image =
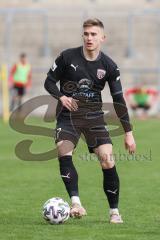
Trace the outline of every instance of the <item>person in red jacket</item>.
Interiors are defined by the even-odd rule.
[[[12,111],[16,104],[19,108],[22,102],[22,98],[25,94],[26,92],[26,88],[30,88],[31,86],[31,66],[28,62],[27,60],[27,56],[25,53],[21,53],[20,55],[19,62],[13,65],[13,66],[11,69],[9,80],[10,80],[10,84],[12,85],[13,93],[10,109]]]

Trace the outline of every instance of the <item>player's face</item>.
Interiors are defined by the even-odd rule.
[[[83,33],[84,48],[88,51],[94,51],[100,49],[102,42],[104,42],[105,38],[104,31],[103,29],[97,26],[92,26],[90,27],[85,27]]]
[[[26,64],[27,60],[26,57],[21,57],[20,60],[22,63],[22,64]]]

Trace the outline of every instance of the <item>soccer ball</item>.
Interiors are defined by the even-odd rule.
[[[52,224],[59,224],[64,222],[69,218],[70,214],[70,207],[68,203],[61,198],[57,197],[53,198],[52,198],[45,202],[43,206],[43,216],[45,220]]]

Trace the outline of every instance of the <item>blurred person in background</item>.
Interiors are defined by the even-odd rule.
[[[158,91],[155,89],[147,87],[149,88],[147,88],[143,86],[135,87],[134,87],[127,90],[125,95],[126,95],[127,102],[128,102],[134,114],[142,120],[144,120],[148,117],[148,113],[150,109],[154,106],[157,100],[158,96]]]
[[[28,61],[27,59],[27,55],[25,53],[21,53],[19,57],[19,61],[15,64],[13,65],[11,69],[9,78],[10,84],[12,87],[13,92],[11,102],[10,108],[11,112],[15,107],[20,107],[22,102],[22,99],[26,92],[26,89],[29,89],[31,86],[31,76],[32,78],[31,70],[31,66]]]

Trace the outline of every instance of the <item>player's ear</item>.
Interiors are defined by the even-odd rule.
[[[106,40],[106,35],[104,33],[102,36],[102,42],[105,42]]]

